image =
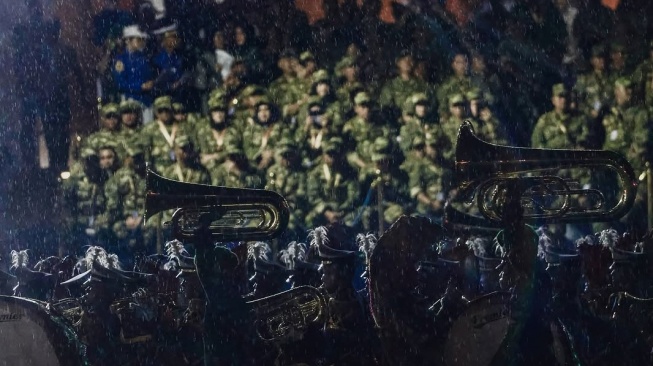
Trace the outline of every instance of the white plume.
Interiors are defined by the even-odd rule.
[[[324,245],[328,244],[327,228],[323,226],[320,226],[308,232],[308,238],[310,242],[310,247],[316,250],[320,245]]]
[[[269,260],[272,251],[269,245],[265,242],[256,242],[249,245],[248,250],[248,259],[254,259]]]
[[[356,237],[356,241],[360,252],[364,253],[365,257],[368,259],[377,243],[377,239],[375,235],[371,233],[367,234],[358,234]]]
[[[599,239],[600,244],[607,248],[614,249],[619,239],[619,235],[617,231],[613,229],[606,229],[600,232]]]
[[[291,241],[288,245],[286,249],[280,251],[280,260],[285,264],[287,269],[292,270],[294,269],[296,261],[306,261],[306,253],[307,249],[305,243],[298,243],[295,241]]]
[[[27,267],[27,266],[29,262],[29,258],[27,250],[15,251],[17,250],[12,250],[11,253],[12,260],[11,261],[12,265],[11,266],[12,269],[16,269],[22,267]]]

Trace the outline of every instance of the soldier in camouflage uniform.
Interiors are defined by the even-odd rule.
[[[395,110],[400,110],[409,96],[418,93],[424,93],[428,96],[432,95],[431,87],[424,81],[414,76],[414,64],[412,55],[404,51],[397,57],[396,62],[398,76],[386,82],[382,88],[379,97],[379,105],[383,108],[390,108]]]
[[[649,160],[648,147],[652,140],[650,136],[652,132],[649,115],[645,108],[635,103],[632,96],[633,90],[632,82],[627,78],[620,78],[614,83],[615,106],[611,109],[610,114],[603,119],[603,123],[606,138],[603,147],[606,150],[610,150],[618,152],[626,156],[638,175],[645,170],[644,163]]]
[[[260,171],[251,166],[246,156],[239,145],[235,143],[227,143],[225,152],[227,155],[227,160],[217,167],[213,181],[213,185],[240,188],[249,188],[260,189],[265,186],[265,181]]]
[[[305,231],[304,220],[308,207],[308,202],[306,182],[306,173],[301,163],[302,161],[297,144],[292,140],[288,138],[283,138],[277,145],[276,151],[277,155],[276,161],[267,171],[265,189],[274,191],[282,195],[288,202],[290,206],[290,218],[287,230],[291,231],[296,235]]]
[[[631,77],[637,97],[640,99],[645,101],[647,105],[653,105],[653,87],[651,87],[651,80],[653,80],[653,39],[649,43],[649,58],[641,62],[634,71]]]
[[[499,121],[494,115],[490,106],[484,94],[479,88],[472,88],[465,96],[469,103],[470,118],[473,123],[477,136],[478,136],[485,141],[500,145],[508,145],[508,140],[506,134]]]
[[[370,187],[375,190],[368,205],[363,210],[361,217],[362,228],[366,231],[379,229],[381,234],[384,230],[380,230],[381,220],[384,228],[388,227],[403,214],[411,211],[411,204],[407,188],[408,176],[403,170],[399,169],[398,158],[391,140],[386,137],[377,137],[371,146],[371,158],[374,168],[373,174],[368,175],[361,187]]]
[[[451,150],[447,150],[443,151],[443,156],[449,163],[453,163],[458,133],[460,127],[468,115],[467,106],[467,102],[462,94],[454,94],[449,97],[448,104],[449,108],[448,117],[440,119],[443,134],[451,143]]]
[[[209,113],[209,117],[200,122],[197,132],[198,147],[200,152],[200,161],[207,169],[211,175],[213,181],[215,181],[216,168],[227,159],[226,149],[229,142],[239,144],[238,132],[234,131],[236,128],[230,124],[233,123],[227,113],[227,104],[220,98],[213,98],[208,101]]]
[[[356,173],[352,171],[342,157],[343,141],[337,136],[323,143],[322,148],[323,153],[321,161],[309,173],[307,179],[307,189],[310,209],[306,216],[306,226],[311,227],[343,221],[349,225],[353,223],[354,207],[359,195],[359,185],[356,179]]]
[[[564,84],[555,84],[552,88],[552,97],[551,101],[554,108],[540,117],[533,131],[531,141],[531,147],[537,148],[560,149],[583,149],[586,145],[586,141],[589,131],[589,123],[586,116],[578,113],[571,113],[569,106],[569,92]]]
[[[164,177],[182,182],[201,184],[211,184],[211,178],[206,168],[199,163],[195,146],[189,136],[185,135],[180,135],[175,138],[174,145],[175,155],[177,158],[175,164],[167,166],[162,173]]]
[[[596,117],[603,106],[612,105],[613,91],[613,87],[609,80],[606,68],[606,61],[605,48],[601,45],[597,45],[592,48],[592,55],[590,61],[592,68],[591,72],[579,76],[575,86],[575,89],[579,97],[579,107],[581,111],[589,116]]]
[[[633,209],[621,220],[639,232],[647,229],[636,223],[646,224],[646,220],[641,219],[646,216],[647,184],[644,184],[646,178],[646,162],[651,160],[651,146],[653,139],[653,129],[651,125],[651,117],[647,110],[640,105],[636,104],[633,98],[633,84],[629,78],[619,78],[614,85],[614,95],[615,105],[603,120],[603,126],[605,130],[605,138],[603,149],[619,152],[627,158],[640,180],[637,196]],[[613,181],[617,177],[607,176],[605,181],[617,188],[617,183]],[[608,202],[612,203],[613,197],[607,197]]]
[[[343,124],[341,113],[341,107],[331,86],[330,78],[328,73],[325,69],[320,69],[313,74],[312,83],[309,90],[309,97],[304,107],[302,107],[298,115],[298,121],[302,121],[306,124],[311,124],[307,119],[309,116],[309,111],[308,104],[317,101],[326,114],[330,116],[332,126],[337,129],[341,129]]]
[[[188,113],[183,103],[175,102],[172,104],[173,116],[174,120],[179,124],[186,127],[187,134],[188,132],[194,141],[196,141],[197,134],[198,122],[199,117],[194,113]]]
[[[414,149],[423,149],[421,156],[407,157],[406,162],[402,164],[402,168],[409,176],[408,184],[410,197],[416,204],[416,212],[422,215],[433,217],[441,217],[447,197],[447,188],[444,183],[451,174],[440,163],[441,141],[431,133],[426,139],[416,138]]]
[[[98,156],[100,168],[103,172],[107,179],[113,176],[118,169],[120,168],[121,164],[116,152],[116,144],[108,143],[98,148]]]
[[[152,169],[160,173],[168,167],[173,166],[176,160],[174,149],[174,142],[177,136],[184,135],[191,136],[192,132],[188,131],[187,125],[182,125],[175,121],[172,114],[172,99],[168,96],[164,96],[156,99],[154,103],[154,107],[156,118],[154,122],[146,125],[142,131],[142,139],[147,159],[152,165]]]
[[[314,55],[309,51],[303,51],[299,57],[299,62],[295,65],[297,65],[296,72],[299,82],[300,89],[303,94],[309,94],[311,89],[314,82],[313,74],[318,70],[317,64]]]
[[[323,142],[335,136],[339,133],[339,129],[334,126],[333,117],[331,112],[325,110],[324,106],[318,97],[315,96],[308,100],[306,116],[303,125],[296,129],[294,136],[294,140],[299,142],[299,146],[302,152],[304,160],[302,165],[309,167],[313,165],[315,161],[322,155],[322,146]]]
[[[134,100],[126,100],[120,103],[121,125],[121,136],[120,140],[125,152],[138,145],[139,150],[143,148],[141,135],[142,125],[141,121],[142,111],[142,105],[138,102]]]
[[[242,144],[244,152],[252,165],[260,170],[266,170],[274,161],[274,147],[276,142],[289,133],[281,122],[277,106],[265,100],[261,100],[256,107],[256,114],[247,125],[244,129],[242,135]]]
[[[346,122],[342,130],[345,138],[347,153],[347,160],[352,167],[357,170],[359,179],[364,179],[375,170],[373,162],[371,160],[371,146],[377,137],[391,138],[392,134],[389,128],[383,124],[378,113],[374,113],[374,105],[369,95],[365,92],[359,92],[354,99],[356,116]]]
[[[453,71],[453,75],[446,79],[440,86],[437,91],[438,109],[439,114],[444,117],[447,117],[448,112],[448,101],[451,96],[455,94],[459,94],[464,95],[474,87],[471,79],[468,75],[469,62],[466,54],[462,53],[458,53],[453,56],[451,66]]]
[[[82,150],[81,157],[83,164],[83,171],[63,181],[63,197],[65,206],[68,212],[66,227],[68,234],[70,248],[66,248],[68,253],[77,253],[82,246],[102,244],[107,237],[108,219],[106,212],[106,203],[103,188],[106,181],[106,177],[100,168],[98,155],[96,151],[87,147]]]
[[[301,82],[297,77],[295,64],[298,62],[295,53],[289,50],[285,50],[279,57],[277,65],[283,74],[268,86],[268,90],[272,103],[283,107],[282,114],[284,118],[291,118],[298,113],[305,100],[305,94],[302,89]]]
[[[622,77],[626,77],[630,76],[632,70],[629,70],[628,65],[628,56],[626,48],[623,43],[617,41],[610,43],[610,54],[609,52],[610,60],[609,74],[608,78],[611,85],[613,85],[616,80]]]
[[[104,105],[101,110],[101,126],[100,130],[88,136],[88,137],[84,146],[96,151],[101,146],[111,143],[117,144],[122,140],[121,135],[120,116],[119,107],[117,104],[109,103],[111,104]],[[124,156],[124,151],[121,146],[118,152],[119,156]]]
[[[418,137],[424,139],[425,135],[429,133],[433,133],[440,130],[440,125],[433,120],[434,118],[430,110],[430,104],[425,93],[418,93],[409,97],[404,104],[403,114],[405,121],[400,130],[399,146],[405,154],[409,150],[414,139]]]
[[[109,225],[116,239],[110,251],[119,255],[121,261],[129,263],[136,252],[152,252],[152,248],[154,236],[153,227],[143,222],[146,186],[146,168],[144,150],[136,145],[127,151],[127,155],[124,166],[117,171],[107,182],[105,186],[106,206],[109,217]]]
[[[348,56],[346,56],[338,62],[335,68],[336,77],[342,80],[337,88],[336,93],[337,98],[342,108],[342,114],[348,116],[354,107],[353,98],[352,94],[356,92],[364,89],[364,85],[360,82],[358,74],[359,72],[358,66],[355,58]]]
[[[254,117],[256,110],[256,105],[263,99],[269,98],[265,89],[257,85],[247,85],[236,98],[237,103],[234,105],[235,111],[231,117],[234,127],[241,131],[247,124],[248,120]]]

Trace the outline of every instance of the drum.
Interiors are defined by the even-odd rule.
[[[481,297],[470,302],[465,310],[454,322],[450,329],[444,348],[444,364],[448,366],[462,365],[469,366],[477,365],[482,366],[490,365],[495,355],[498,351],[507,334],[511,320],[509,316],[510,294],[503,292],[496,292]]]
[[[19,365],[42,366],[73,365],[84,365],[81,347],[73,330],[68,325],[64,318],[47,310],[44,303],[29,299],[7,296],[0,296],[0,343],[2,347],[0,354],[0,365]]]

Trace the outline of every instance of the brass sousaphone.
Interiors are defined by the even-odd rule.
[[[521,196],[523,202],[532,205],[525,208],[524,221],[529,222],[544,220],[548,222],[585,222],[600,221],[605,222],[617,220],[629,212],[634,202],[638,183],[633,168],[623,156],[615,152],[598,150],[541,149],[501,146],[488,143],[479,139],[475,134],[470,122],[466,120],[460,128],[457,142],[454,178],[454,186],[458,188],[459,196],[472,201],[475,195],[479,211],[488,219],[495,222],[502,221],[500,199],[501,187],[518,182],[523,189]],[[614,200],[606,199],[607,194],[595,188],[578,188],[578,184],[556,175],[557,170],[587,169],[588,171],[611,171],[617,174],[620,185],[618,194]],[[585,196],[593,204],[582,207],[573,204],[570,198]],[[547,202],[556,201],[555,205],[543,206],[533,209],[532,204],[542,198]],[[525,173],[532,176],[518,176]]]
[[[213,240],[226,242],[231,241],[270,240],[281,234],[288,224],[289,210],[287,201],[280,195],[274,192],[265,190],[236,188],[179,182],[162,177],[148,169],[146,181],[147,187],[145,206],[145,220],[160,212],[175,209],[171,221],[166,224],[170,226],[174,238],[182,241],[195,239],[201,217],[210,217],[209,231]]]

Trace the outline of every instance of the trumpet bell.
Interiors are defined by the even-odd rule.
[[[507,187],[520,186],[525,222],[577,222],[618,220],[630,210],[635,200],[638,182],[633,169],[626,159],[617,152],[598,150],[541,149],[501,146],[488,143],[479,139],[475,134],[471,122],[465,121],[459,131],[456,152],[454,179],[454,186],[458,187],[458,197],[471,202],[476,197],[479,210],[487,218],[496,222],[502,220],[501,203],[504,201]],[[606,194],[598,189],[581,189],[550,172],[570,169],[606,170],[614,172],[619,177],[620,186],[616,201],[611,205],[606,204]],[[570,204],[570,198],[589,197],[594,203],[588,207],[577,207]],[[528,177],[518,177],[525,173],[532,174]],[[534,172],[543,175],[533,176]]]
[[[173,237],[182,241],[191,241],[197,237],[199,228],[206,225],[213,241],[256,240],[269,240],[281,234],[288,224],[289,210],[286,200],[278,194],[272,191],[212,186],[175,181],[160,176],[149,169],[147,175],[147,189],[145,203],[145,220],[162,211],[175,210],[171,220],[168,224],[171,228]]]

